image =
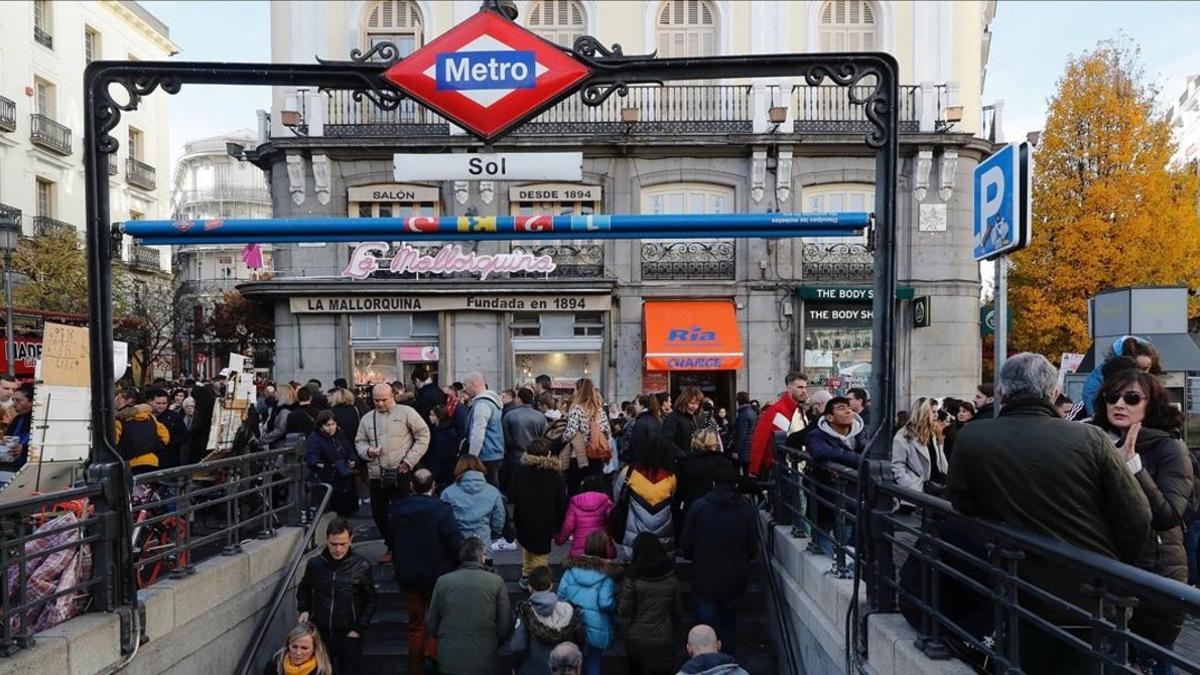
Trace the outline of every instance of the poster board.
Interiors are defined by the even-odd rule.
[[[83,461],[88,458],[91,446],[90,401],[90,390],[86,387],[43,384],[36,388],[33,406],[33,420],[29,448],[29,462],[72,461]]]
[[[82,387],[89,387],[90,372],[88,328],[45,322],[43,332],[43,343],[41,377],[43,384]]]

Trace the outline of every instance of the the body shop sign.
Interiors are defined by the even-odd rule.
[[[503,254],[478,254],[474,252],[464,252],[459,244],[447,245],[431,256],[407,244],[401,244],[393,251],[387,242],[364,242],[355,247],[346,268],[342,271],[341,276],[361,280],[382,269],[397,273],[441,274],[464,273],[479,274],[481,281],[496,273],[530,273],[548,275],[556,269],[555,261],[548,255],[534,255],[523,251]]]

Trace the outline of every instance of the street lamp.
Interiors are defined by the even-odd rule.
[[[12,252],[17,248],[21,235],[21,224],[18,216],[0,216],[0,249],[4,254],[4,280],[6,323],[5,341],[6,345],[7,374],[11,377],[15,374],[15,348],[12,313],[13,313],[11,279]]]

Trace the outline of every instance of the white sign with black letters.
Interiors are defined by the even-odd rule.
[[[398,181],[423,180],[541,180],[580,181],[582,177],[582,152],[549,152],[545,153],[502,153],[474,154],[460,153],[426,154],[398,153],[394,155],[394,179]]]

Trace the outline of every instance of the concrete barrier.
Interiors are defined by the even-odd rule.
[[[799,651],[803,673],[848,674],[845,652],[845,624],[854,586],[850,579],[838,579],[831,573],[832,561],[829,557],[807,551],[808,539],[792,537],[789,526],[776,525],[774,531],[771,570],[775,577],[793,632],[793,640]],[[974,671],[959,660],[931,660],[915,646],[916,633],[900,614],[877,614],[868,618],[868,655],[865,671],[879,675],[924,675],[932,673],[951,675],[970,675]],[[860,608],[866,608],[865,588],[860,584],[859,594]]]
[[[248,541],[239,554],[214,558],[197,565],[194,574],[181,579],[166,579],[139,594],[145,609],[145,640],[132,662],[120,672],[130,675],[195,675],[233,672],[262,612],[266,609],[278,580],[303,533],[301,528],[281,528],[273,539]],[[117,614],[97,613],[80,616],[37,636],[34,646],[7,658],[0,658],[0,675],[42,675],[46,673],[68,673],[72,675],[95,675],[120,663],[120,620]],[[266,644],[273,651],[291,625],[279,620]],[[284,616],[295,615],[294,598],[289,595],[281,611]]]

